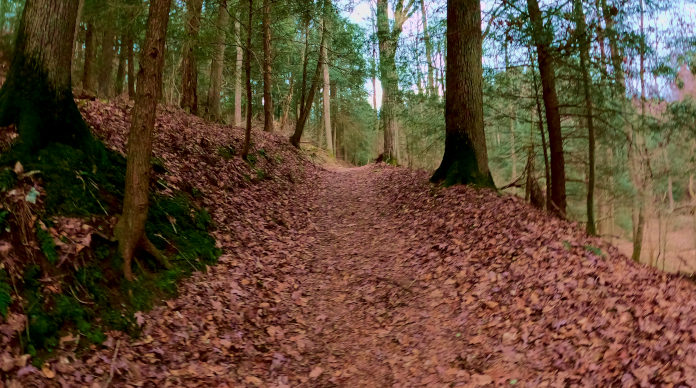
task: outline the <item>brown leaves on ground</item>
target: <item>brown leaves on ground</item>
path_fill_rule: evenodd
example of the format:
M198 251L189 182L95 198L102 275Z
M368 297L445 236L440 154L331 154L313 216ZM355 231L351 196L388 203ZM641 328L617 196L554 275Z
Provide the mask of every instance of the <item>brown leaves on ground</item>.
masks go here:
M243 131L209 123L170 109L158 118L155 156L164 160L166 171L158 177L179 188L203 192L200 204L208 208L217 223L216 237L224 252L219 264L180 284L180 297L137 317L143 331L139 339L129 339L115 331L101 348L77 356L68 347L44 369L25 370L21 381L46 386L102 386L113 369L112 387L374 387L513 386L536 387L577 386L696 386L695 285L678 277L633 264L601 240L586 237L575 225L549 217L513 197L465 187L432 188L425 173L390 167L366 167L329 172L316 169L289 147L284 137L253 132L256 152L262 148L269 157L261 156L254 166L235 158L227 159L216 152L220 146L240 149ZM95 131L116 149L123 150L129 107L91 102L82 109ZM258 168L263 168L272 179L245 179ZM7 365L15 368L15 356L6 355Z

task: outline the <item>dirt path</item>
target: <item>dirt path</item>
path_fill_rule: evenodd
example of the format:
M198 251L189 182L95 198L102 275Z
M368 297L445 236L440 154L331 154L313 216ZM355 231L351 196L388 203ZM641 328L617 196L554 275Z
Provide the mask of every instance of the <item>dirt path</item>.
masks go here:
M692 282L634 264L599 239L588 237L575 225L552 218L512 197L465 187L442 190L429 186L425 173L372 165L359 168L308 169L303 181L289 189L264 189L242 196L224 195L211 211L230 223L216 235L225 252L218 264L180 284L180 296L138 318L143 334L135 340L114 331L103 347L78 357L68 349L50 368L59 374L50 381L39 370L23 370L25 385L38 381L37 386L104 388L107 379L113 387L394 387L433 387L696 386L696 293ZM258 201L256 211L227 214L249 201Z
M451 284L428 284L417 281L418 270L406 262L406 241L415 238L390 212L390 206L377 190L377 185L382 185L382 171L367 166L324 174L312 213L316 228L317 239L310 246L314 256L306 262L308 273L301 282L304 296L307 300L307 320L315 323L310 338L316 342L313 356L335 384L348 387L434 386L457 380L457 369L451 368L457 357L457 329L441 319L445 315L452 315L457 293ZM455 297L448 301L448 293Z

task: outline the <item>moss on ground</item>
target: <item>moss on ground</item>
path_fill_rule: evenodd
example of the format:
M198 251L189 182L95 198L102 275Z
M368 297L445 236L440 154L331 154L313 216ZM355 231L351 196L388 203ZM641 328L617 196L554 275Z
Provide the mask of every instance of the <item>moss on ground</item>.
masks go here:
M115 242L93 235L91 246L79 252L77 261L57 267L59 257L52 235L37 222L35 237L41 249L33 258L21 258L23 275L16 283L25 305L12 305L11 290L0 269L0 313L4 315L9 309L28 314L28 328L22 340L26 351L34 356L34 363L38 365L60 344L60 338L69 332L80 336L82 347L103 342L107 330L114 329L137 335L139 328L133 316L135 312L149 310L159 301L176 295L177 281L216 262L219 252L209 231L212 226L212 218L205 209L198 209L185 193L179 192L173 198L152 194L146 230L149 239L171 259L172 270L163 269L157 260L143 252L137 252L132 268L137 281L129 282L123 278L122 263ZM66 145L53 143L33 155L14 155L12 150L0 157L0 161L6 168L0 171L0 191L10 190L18 181L11 167L18 159L26 171L39 170L34 177L45 190L44 207L38 210L33 206L38 218L50 226L50 220L56 216L82 217L91 225L110 225L109 219L121 212L125 174L125 159L116 153L106 151L104 159L96 163L83 152ZM164 162L155 159L160 164L157 168L164 170ZM8 218L18 219L13 213Z

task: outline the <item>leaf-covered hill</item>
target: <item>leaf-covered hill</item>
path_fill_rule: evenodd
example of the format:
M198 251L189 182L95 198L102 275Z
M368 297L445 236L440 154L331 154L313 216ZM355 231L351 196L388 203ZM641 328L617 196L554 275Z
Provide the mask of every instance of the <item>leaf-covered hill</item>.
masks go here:
M40 367L24 366L17 350L3 354L5 380L48 386L111 386L290 387L595 386L694 386L696 290L690 280L634 264L601 240L587 237L578 226L549 216L511 196L465 187L439 188L428 183L428 174L382 165L326 170L312 165L281 136L254 132L254 162L245 162L233 155L241 144L243 130L208 123L176 110L165 110L158 119L155 157L158 171L153 187L164 194L177 189L188 193L211 214L216 242L222 253L218 263L205 266L180 283L178 296L149 312L139 311L134 316L139 336L111 330L103 343L75 352L76 330L63 335L56 358ZM126 105L106 105L96 101L82 103L82 112L97 134L115 149L122 150L128 118ZM12 331L9 321L3 331Z

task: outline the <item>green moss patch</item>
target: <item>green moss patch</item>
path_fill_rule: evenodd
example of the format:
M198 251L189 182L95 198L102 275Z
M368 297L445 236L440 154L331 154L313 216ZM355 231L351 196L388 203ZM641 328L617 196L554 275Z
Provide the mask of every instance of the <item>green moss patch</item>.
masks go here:
M134 313L151 309L159 301L176 295L178 281L216 262L220 253L211 234L212 218L205 209L198 208L187 193L177 192L172 198L152 193L146 232L150 240L168 256L173 267L170 271L162 268L158 261L145 252L137 252L132 267L136 280L128 283L123 277L122 260L117 252L117 243L111 239L114 217L121 212L126 163L124 158L114 152L105 152L103 158L96 162L81 151L62 144L49 144L46 148L32 155L13 155L11 150L0 159L7 168L0 170L0 190L9 190L19 183L44 188L38 204L29 206L35 221L31 235L39 249L29 256L23 248L14 250L20 257L20 268L12 272L22 274L14 280L21 298L13 298L8 276L0 269L0 314L6 315L9 310L28 315L28 328L19 340L39 365L60 343L60 338L68 333L80 336L80 346L99 344L106 339L105 332L112 329L123 331L137 336L140 328L135 322ZM60 222L61 217L77 218L92 228L91 241L66 257L56 244L54 227ZM18 159L27 171L40 171L29 178L15 175L11 167ZM3 210L0 221L12 225L21 223L20 215ZM0 227L0 239L15 241L19 237ZM60 236L61 244L78 244L67 236ZM153 159L161 165L157 169L164 171L164 161ZM7 203L6 209L18 209Z

